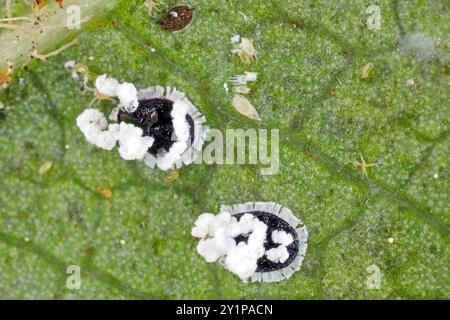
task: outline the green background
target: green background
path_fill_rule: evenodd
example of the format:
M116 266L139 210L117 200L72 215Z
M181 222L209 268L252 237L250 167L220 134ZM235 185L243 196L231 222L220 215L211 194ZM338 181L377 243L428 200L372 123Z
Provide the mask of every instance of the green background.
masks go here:
M0 94L4 106L0 123L0 298L39 299L88 299L92 298L145 299L208 299L435 298L450 298L449 131L449 45L450 23L448 1L217 1L187 1L195 10L193 22L186 30L176 33L162 32L157 19L150 19L142 1L120 1L106 17L82 30L81 43L46 61L33 62L27 70L16 70L13 83ZM260 176L260 165L192 165L181 168L179 178L170 184L163 179L167 173L150 169L140 162L122 160L116 151L108 152L90 146L74 122L93 97L80 91L80 83L73 81L63 64L69 60L85 63L97 74L106 73L141 88L157 84L174 86L185 92L214 128L276 128L280 130L280 172L272 176ZM301 269L288 280L276 284L244 283L217 263L208 264L196 252L197 240L189 234L197 215L203 212L217 213L220 205L248 201L275 201L291 209L306 223L309 232L308 249ZM258 71L258 81L252 84L249 99L261 115L262 122L251 121L235 111L223 88L224 82L245 71ZM436 58L424 62L414 54L398 51L399 39L409 32L419 32L434 39ZM259 58L248 67L231 54L230 37L234 34L253 39ZM368 30L366 8L373 3L381 7L381 30ZM66 287L68 265L81 266L81 290L71 290ZM381 270L381 289L370 290L365 283L371 274L365 269L376 264ZM362 153L367 162L378 162L365 178L352 164ZM369 62L375 65L368 79L361 79L361 68ZM41 176L37 171L46 160L54 162L51 171ZM106 185L114 195L105 199L95 189ZM114 106L110 101L96 106L106 113ZM411 87L405 84L411 77L416 83Z

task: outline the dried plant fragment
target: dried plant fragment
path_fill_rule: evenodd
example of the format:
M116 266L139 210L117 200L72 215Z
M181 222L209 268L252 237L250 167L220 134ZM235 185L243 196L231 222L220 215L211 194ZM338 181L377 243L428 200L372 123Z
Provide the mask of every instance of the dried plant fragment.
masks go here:
M363 79L367 79L370 75L370 74L374 67L374 64L372 63L368 63L361 69L362 77Z
M50 161L45 161L41 166L38 171L39 175L44 175L49 172L52 168L53 167L53 163Z
M239 94L248 94L250 93L250 89L247 86L242 85L234 87L234 93Z
M237 45L237 41L239 41L239 37L240 36L236 35L231 38L231 42L235 44L235 46L231 52L237 54L243 63L244 63L248 65L253 61L257 54L257 53L253 45L253 41L247 38L240 38L240 41Z
M155 15L155 13L157 13L161 12L162 7L166 7L166 3L160 0L145 0L145 6L147 9L148 13L150 17L154 17Z
M101 195L106 198L110 198L112 197L112 193L111 189L108 188L104 186L100 186L96 188L96 192L97 192Z
M232 103L234 107L238 112L251 119L260 121L261 119L258 113L251 103L244 97L240 95L235 95L233 98Z
M169 182L168 183L175 181L179 176L179 171L177 170L172 170L174 171L170 171L164 178L165 182Z

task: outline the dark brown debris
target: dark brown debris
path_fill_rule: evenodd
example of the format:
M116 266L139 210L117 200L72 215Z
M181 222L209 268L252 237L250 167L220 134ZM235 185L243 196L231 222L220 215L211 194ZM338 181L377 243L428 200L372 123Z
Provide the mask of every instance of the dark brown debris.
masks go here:
M161 26L163 30L169 31L173 32L181 30L188 26L191 22L193 17L193 9L185 5L178 5L169 9L165 16L161 22Z

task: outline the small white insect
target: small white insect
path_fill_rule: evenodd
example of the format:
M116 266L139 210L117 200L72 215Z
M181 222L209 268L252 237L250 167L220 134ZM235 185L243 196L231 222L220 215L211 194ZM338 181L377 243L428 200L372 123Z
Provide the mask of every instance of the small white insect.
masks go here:
M408 79L406 82L407 86L411 87L415 85L415 83L414 79Z
M223 87L225 91L226 94L228 94L229 88L228 89L228 84L225 82L223 85Z
M236 34L237 35L233 35L230 40L230 41L232 44L236 44L239 43L240 39L240 35Z
M257 51L255 49L251 40L247 38L240 38L240 42L239 44L235 44L234 48L230 51L234 54L235 52L240 58L243 63L247 64L251 64L251 63L257 55ZM236 38L232 38L232 41L238 39Z
M118 150L121 157L126 160L143 160L146 154L148 149L153 145L155 139L153 137L145 136L143 134L143 129L128 123L122 122L119 124L119 128L117 136L117 140L119 144L119 148Z
M83 79L84 88L87 88L87 83L89 79L89 67L86 65L82 63L78 63L74 60L70 60L65 62L64 66L67 70L71 71L71 78L75 81L79 79L79 74L82 75ZM88 89L95 90L91 88L90 88Z
M242 85L234 87L233 91L235 92L233 93L240 94L248 94L250 93L250 89L247 86Z
M238 112L247 117L251 119L260 121L261 119L257 111L254 107L246 98L241 95L235 95L233 98L232 103L234 107Z
M66 62L65 62L64 66L66 69L70 69L74 67L76 63L76 61L74 60L70 60Z
M119 130L120 129L118 124L108 124L108 123L102 112L96 109L88 108L83 111L77 118L76 121L77 126L78 126L88 142L102 149L108 150L112 150L115 146L117 142Z
M119 101L120 108L129 112L133 112L138 106L138 95L136 87L131 83L123 82L125 83L119 83L115 78L109 77L105 74L104 74L97 77L94 84L96 89L91 88L85 83L86 88L94 93L94 98L90 103L88 107L92 106L96 101L103 100L108 100L114 97L118 97ZM85 81L87 82L87 77L85 77ZM74 70L77 65L75 65ZM87 72L84 74L87 75Z

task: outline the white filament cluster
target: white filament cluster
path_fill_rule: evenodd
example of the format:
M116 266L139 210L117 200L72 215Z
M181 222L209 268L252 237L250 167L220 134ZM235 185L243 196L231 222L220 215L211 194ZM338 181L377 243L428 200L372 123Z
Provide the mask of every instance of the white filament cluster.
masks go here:
M201 239L197 247L197 252L204 257L206 261L213 262L221 258L226 268L238 276L244 281L253 275L257 268L257 260L265 254L264 244L266 236L267 225L262 222L254 216L250 214L245 214L238 220L227 212L222 212L216 216L209 213L205 213L199 216L192 231L192 235ZM247 242L242 241L237 244L234 238L243 234L248 235Z

